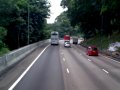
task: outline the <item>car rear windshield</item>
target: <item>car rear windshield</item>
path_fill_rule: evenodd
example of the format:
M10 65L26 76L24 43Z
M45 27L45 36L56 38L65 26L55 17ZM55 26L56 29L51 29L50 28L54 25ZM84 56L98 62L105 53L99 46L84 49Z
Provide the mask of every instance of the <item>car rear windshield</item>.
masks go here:
M96 51L98 49L96 48L91 48Z
M71 43L66 41L65 43L69 44Z

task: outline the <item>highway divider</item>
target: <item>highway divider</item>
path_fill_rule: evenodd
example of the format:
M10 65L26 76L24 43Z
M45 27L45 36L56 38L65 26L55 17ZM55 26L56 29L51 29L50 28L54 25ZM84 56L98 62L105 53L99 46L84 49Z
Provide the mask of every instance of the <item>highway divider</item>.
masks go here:
M16 50L10 52L6 54L1 57L0 58L0 76L11 68L17 63L19 62L26 56L33 51L38 47L41 46L46 43L50 41L48 40L43 40L45 41L40 41L36 43L25 46Z

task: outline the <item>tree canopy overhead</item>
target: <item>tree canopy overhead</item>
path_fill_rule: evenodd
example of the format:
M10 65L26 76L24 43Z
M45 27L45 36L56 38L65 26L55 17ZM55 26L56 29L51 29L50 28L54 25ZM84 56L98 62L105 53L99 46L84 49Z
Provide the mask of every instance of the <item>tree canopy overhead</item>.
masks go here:
M71 24L73 27L77 25L78 26L82 28L79 30L87 36L89 35L93 36L97 34L95 33L101 33L105 35L111 35L112 33L117 31L120 32L120 10L119 12L120 6L120 1L118 0L62 0L61 2L61 6L64 8L68 8L67 14L68 12L68 17L70 20Z
M70 24L70 22L67 16L67 14L68 13L64 12L62 13L57 17L56 17L55 21L52 25L52 28L54 31L58 31L60 34L60 36L62 39L65 34L69 34L73 33L71 32L73 28L72 27Z
M28 33L29 35L29 43L33 43L38 41L44 39L44 32L45 32L43 28L45 26L46 22L46 18L50 15L50 11L49 6L50 8L50 3L46 0L0 0L0 26L6 28L7 32L6 43L10 49L15 49L28 44ZM29 19L29 32L28 29L28 17ZM29 13L28 11L29 8Z

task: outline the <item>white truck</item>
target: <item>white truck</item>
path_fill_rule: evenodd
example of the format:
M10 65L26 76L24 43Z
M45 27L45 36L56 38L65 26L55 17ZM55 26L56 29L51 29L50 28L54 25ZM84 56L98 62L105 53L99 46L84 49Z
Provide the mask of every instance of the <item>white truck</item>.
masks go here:
M74 37L72 38L73 40L73 44L78 44L78 37Z

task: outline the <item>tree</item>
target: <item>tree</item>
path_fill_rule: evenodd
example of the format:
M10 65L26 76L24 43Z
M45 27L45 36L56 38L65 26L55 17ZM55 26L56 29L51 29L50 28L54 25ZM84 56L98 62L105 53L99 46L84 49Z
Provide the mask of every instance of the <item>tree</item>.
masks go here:
M67 14L68 13L64 12L62 13L56 18L56 22L54 24L54 30L59 32L61 37L62 37L66 34L67 34L71 35L72 33L72 29L74 28L71 27L69 19L67 18Z
M75 27L76 25L80 27L81 32L85 34L85 36L91 35L89 36L92 37L96 35L98 32L99 34L102 33L104 35L111 35L113 32L118 31L120 32L120 26L119 28L120 24L120 17L119 19L120 11L119 13L120 5L119 6L120 2L120 1L116 0L62 0L61 5L65 8L67 7L68 9L67 14L68 12L68 17L70 20L72 26Z
M1 0L0 3L1 3L0 8L0 17L1 21L0 22L0 26L2 26L6 28L7 30L7 34L6 43L12 51L12 49L14 49L27 45L28 37L28 32L30 37L29 42L30 44L38 41L44 39L44 31L43 27L44 27L46 23L46 19L49 15L50 11L49 9L50 5L48 1L46 0L41 0L38 2L36 2L36 0L5 0ZM29 18L29 33L28 30L28 3L29 5L29 11L30 9Z
M4 47L6 47L5 42L5 38L7 30L3 27L0 27L0 50Z

